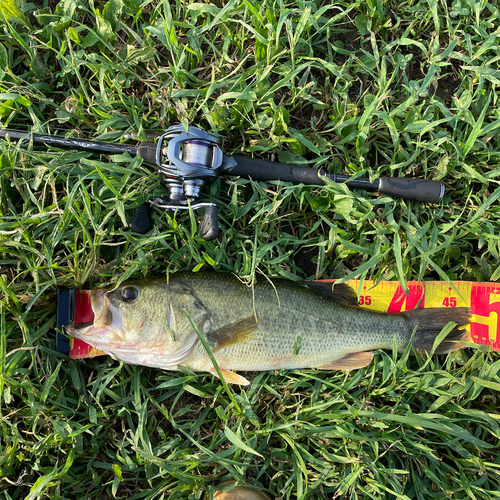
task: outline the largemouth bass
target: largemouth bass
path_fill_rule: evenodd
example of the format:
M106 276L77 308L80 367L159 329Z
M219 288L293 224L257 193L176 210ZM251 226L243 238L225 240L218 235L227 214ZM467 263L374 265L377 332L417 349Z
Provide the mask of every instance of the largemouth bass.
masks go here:
M220 273L178 273L166 278L157 278L128 283L109 291L94 289L91 293L91 303L95 318L92 325L69 325L68 333L125 362L176 371L181 364L195 371L216 372L212 362L191 323L189 317L205 338L226 381L246 385L249 381L233 371L262 371L284 369L316 368L321 370L354 369L366 366L372 361L374 349L392 349L394 344L401 353L413 338L413 345L417 351L430 351L437 335L450 320L458 324L437 348L436 353L442 354L461 348L460 342L468 339L469 333L459 328L470 322L470 310L466 308L438 308L418 309L392 315L357 308L356 294L346 285L336 285L333 290L331 284L311 282L305 284L261 279L251 288L232 275Z

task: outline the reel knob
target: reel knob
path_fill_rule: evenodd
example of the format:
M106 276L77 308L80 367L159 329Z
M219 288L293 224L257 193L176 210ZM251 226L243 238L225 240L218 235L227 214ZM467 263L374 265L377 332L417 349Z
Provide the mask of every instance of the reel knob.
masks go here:
M213 240L217 238L219 234L218 218L217 217L218 211L217 207L214 203L213 205L206 207L203 221L200 227L200 236L205 240L209 241Z

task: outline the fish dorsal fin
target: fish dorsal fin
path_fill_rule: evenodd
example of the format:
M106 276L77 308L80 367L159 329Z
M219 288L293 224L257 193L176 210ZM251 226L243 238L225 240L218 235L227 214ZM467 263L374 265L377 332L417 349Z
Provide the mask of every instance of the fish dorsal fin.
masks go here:
M225 381L228 383L245 386L250 385L250 381L244 377L234 372L227 370L225 370L221 369L221 372ZM218 378L219 378L217 373L214 368L211 373Z
M324 363L315 367L316 368L322 370L351 370L361 368L369 365L372 360L374 356L373 352L369 351L364 352L352 353L342 358L338 359L334 361Z
M209 332L206 336L208 341L215 347L211 348L214 352L227 347L244 342L245 341L252 337L254 331L257 327L258 324L254 316L252 316L227 325L226 325L215 331Z
M301 283L324 297L327 297L342 305L356 306L358 305L358 301L356 293L350 286L344 283L334 284L331 282L308 281Z

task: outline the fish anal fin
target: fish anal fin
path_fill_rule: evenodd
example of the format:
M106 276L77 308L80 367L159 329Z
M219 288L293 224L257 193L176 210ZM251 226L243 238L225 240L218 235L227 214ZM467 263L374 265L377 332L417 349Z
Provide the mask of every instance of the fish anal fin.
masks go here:
M221 349L244 342L245 341L252 337L254 330L257 328L258 324L254 316L249 317L222 327L216 331L210 332L206 336L208 341L213 345L212 351L215 352Z
M249 381L244 377L234 372L227 370L225 370L221 369L221 372L226 383L234 384L239 385L245 386L250 385L250 381ZM219 378L217 373L214 368L212 371L212 374Z
M308 281L302 283L315 292L336 302L343 305L358 306L358 300L356 292L348 285L344 283L335 284L332 282Z
M358 369L369 365L372 360L374 356L373 352L369 351L362 352L352 353L347 355L342 358L332 361L324 363L315 367L316 368L322 370L349 370Z

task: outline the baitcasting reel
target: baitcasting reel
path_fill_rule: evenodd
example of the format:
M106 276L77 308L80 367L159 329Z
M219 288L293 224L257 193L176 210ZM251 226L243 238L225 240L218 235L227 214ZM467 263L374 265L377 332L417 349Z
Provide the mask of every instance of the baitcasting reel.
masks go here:
M161 197L154 198L151 203L163 209L176 210L206 208L205 217L200 229L200 236L206 240L212 240L218 236L217 209L216 204L198 201L201 188L206 181L217 177L222 173L261 181L280 180L285 182L321 185L325 183L325 177L335 182L345 183L351 188L358 188L375 191L392 196L426 202L440 202L444 195L444 185L438 181L423 179L392 177L383 177L371 182L367 179L359 178L352 180L348 176L333 174L314 169L239 156L225 156L219 146L220 142L216 137L196 127L189 127L187 131L180 125L173 125L160 137L157 144L153 142L142 142L136 147L112 144L76 139L68 139L57 136L34 134L30 132L11 130L0 130L0 138L8 138L12 140L29 140L36 144L108 154L120 154L127 153L133 156L140 156L145 162L157 167L162 183L168 188L168 194ZM152 227L149 217L147 205L143 205L137 209L130 225L135 232L147 233Z
M220 172L235 166L237 162L224 156L219 146L220 142L216 137L196 127L189 127L188 132L180 125L175 125L168 128L165 134L160 137L156 149L156 163L161 181L169 189L169 194L153 199L151 203L161 208L174 210L181 209L196 209L205 207L205 217L199 232L205 240L215 239L218 235L217 206L213 203L196 202L205 181L215 178Z

